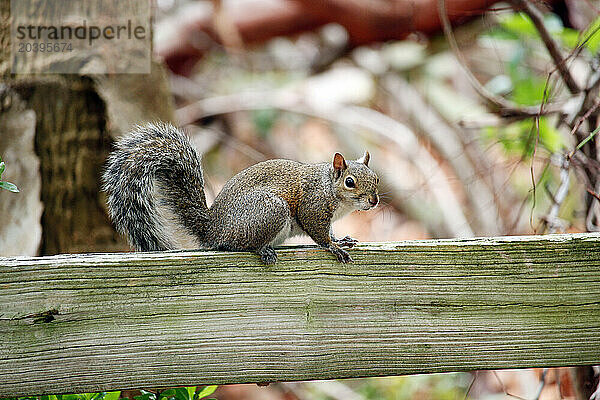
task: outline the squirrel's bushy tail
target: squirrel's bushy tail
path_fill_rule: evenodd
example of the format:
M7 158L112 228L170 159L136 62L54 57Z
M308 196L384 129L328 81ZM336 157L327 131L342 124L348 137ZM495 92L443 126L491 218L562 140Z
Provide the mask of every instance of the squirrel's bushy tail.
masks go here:
M107 192L109 213L117 229L128 236L130 242L138 251L154 251L172 249L176 246L170 233L164 227L166 217L160 214L159 208L167 208L181 226L191 234L201 240L207 218L207 207L203 189L204 183L199 155L190 143L188 137L178 129L167 123L151 123L135 128L116 143L114 151L109 155L103 178L103 190Z

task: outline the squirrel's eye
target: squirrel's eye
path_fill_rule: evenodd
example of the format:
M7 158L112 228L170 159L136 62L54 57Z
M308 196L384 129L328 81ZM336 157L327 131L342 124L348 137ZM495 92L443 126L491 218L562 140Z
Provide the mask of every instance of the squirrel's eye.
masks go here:
M354 188L355 186L355 182L353 178L351 177L347 177L344 182L346 187L349 188Z

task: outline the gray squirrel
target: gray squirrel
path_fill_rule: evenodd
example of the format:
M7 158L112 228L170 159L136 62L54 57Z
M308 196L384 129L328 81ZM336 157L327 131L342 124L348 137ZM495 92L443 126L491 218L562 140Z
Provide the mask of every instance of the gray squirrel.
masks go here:
M109 155L103 177L103 189L107 194L109 214L118 230L126 234L133 247L140 251L162 251L176 248L175 233L165 228L171 222L196 239L198 246L222 250L256 252L265 264L274 264L277 259L273 246L280 244L287 238L305 233L319 245L329 250L342 263L352 262L350 255L341 247L352 247L357 241L347 236L342 239L335 239L331 227L332 222L355 210L368 210L376 207L379 201L377 185L380 179L368 166L370 157L368 151L357 161L346 161L339 152L334 155L333 162L309 164L283 159L277 159L261 162L244 169L228 181L209 208L206 203L200 157L184 133L170 124L160 122L136 126L132 131L116 142L114 151Z

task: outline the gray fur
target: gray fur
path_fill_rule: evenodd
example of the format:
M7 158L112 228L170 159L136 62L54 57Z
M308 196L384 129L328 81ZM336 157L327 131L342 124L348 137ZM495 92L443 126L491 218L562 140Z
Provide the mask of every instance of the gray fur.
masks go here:
M335 169L333 163L305 164L288 160L271 160L259 163L240 172L227 183L209 209L206 204L200 158L185 135L170 124L156 123L136 127L132 132L117 142L114 152L109 156L103 178L111 218L119 231L125 233L134 247L144 252L176 248L173 233L164 228L173 220L196 239L200 246L226 250L250 250L258 253L265 264L276 262L276 255L272 247L303 230L318 244L331 251L342 262L350 262L351 258L342 246L351 247L356 241L347 237L341 240L336 240L331 231L331 222L349 212L359 209L371 209L377 196L377 176L367 167L368 157L354 161L344 161L341 168ZM357 182L354 188L344 187L344 181L349 175Z
M200 158L185 135L170 124L162 123L152 123L142 126L136 126L133 131L118 141L113 152L109 155L103 177L103 190L107 192L109 213L118 231L126 234L131 244L140 251L154 251L171 249L175 247L172 234L163 229L166 219L157 212L157 200L153 194L156 181L164 192L165 206L171 209L174 215L178 215L180 224L188 231L196 236L202 236L207 214L207 207L203 189L204 185Z

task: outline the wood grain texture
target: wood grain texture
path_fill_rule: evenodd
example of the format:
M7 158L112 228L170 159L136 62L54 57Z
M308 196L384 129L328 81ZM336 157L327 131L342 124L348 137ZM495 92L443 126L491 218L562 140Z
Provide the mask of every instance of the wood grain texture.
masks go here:
M361 377L482 369L600 364L600 235L585 234L363 244L350 251L355 264L339 265L328 252L311 247L279 248L279 263L266 267L260 264L257 256L247 253L185 252L66 255L37 258L0 258L0 396L212 384Z

